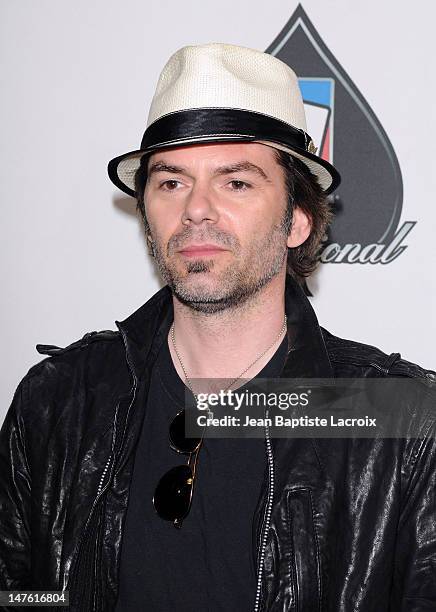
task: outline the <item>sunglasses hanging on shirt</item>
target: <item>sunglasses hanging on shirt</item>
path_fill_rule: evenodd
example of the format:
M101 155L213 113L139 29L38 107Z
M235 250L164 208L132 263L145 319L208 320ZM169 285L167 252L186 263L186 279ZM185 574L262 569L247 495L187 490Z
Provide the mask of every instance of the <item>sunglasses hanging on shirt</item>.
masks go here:
M185 410L183 409L174 418L169 429L170 448L181 454L189 454L188 465L179 465L171 469L161 477L154 493L153 502L156 511L161 518L173 522L176 528L181 528L183 520L189 512L191 505L196 472L197 460L203 438L191 438L185 437Z

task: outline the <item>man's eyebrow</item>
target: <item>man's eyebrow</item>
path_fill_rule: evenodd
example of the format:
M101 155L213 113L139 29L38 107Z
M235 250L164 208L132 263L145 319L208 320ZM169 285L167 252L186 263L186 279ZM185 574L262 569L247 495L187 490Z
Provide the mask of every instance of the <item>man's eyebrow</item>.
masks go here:
M240 172L252 172L256 174L266 181L272 182L262 168L246 160L245 160L217 167L213 173L214 176L225 175ZM182 166L178 166L167 164L161 161L157 161L152 164L148 170L149 178L152 174L160 172L166 172L176 174L187 174L187 168Z
M215 170L214 175L222 175L240 172L252 172L256 174L262 178L266 181L270 182L269 178L262 168L251 162L245 160L228 165L219 167Z
M176 174L182 174L186 171L185 167L169 165L161 161L157 161L151 165L148 169L148 177L155 173L162 172L167 172Z

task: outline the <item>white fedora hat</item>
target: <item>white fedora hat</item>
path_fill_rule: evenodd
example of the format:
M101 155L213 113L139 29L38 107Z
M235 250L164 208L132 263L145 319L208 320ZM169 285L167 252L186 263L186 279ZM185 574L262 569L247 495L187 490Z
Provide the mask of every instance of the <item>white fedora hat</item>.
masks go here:
M127 194L135 196L134 177L142 156L160 149L199 143L232 142L258 142L286 151L303 162L316 177L325 193L331 193L340 183L340 175L332 165L316 155L316 147L307 132L304 107L296 75L288 65L271 55L254 49L222 43L211 43L202 45L182 47L172 55L161 72L149 112L146 128L139 149L120 155L109 162L108 169L109 176L113 183Z

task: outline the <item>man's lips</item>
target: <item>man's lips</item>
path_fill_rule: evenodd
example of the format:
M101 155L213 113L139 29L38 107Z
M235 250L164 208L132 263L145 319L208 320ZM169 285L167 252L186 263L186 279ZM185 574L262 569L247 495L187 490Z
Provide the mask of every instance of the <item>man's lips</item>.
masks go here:
M195 256L208 255L217 254L215 253L223 252L227 250L217 245L209 244L201 244L199 245L189 245L184 247L177 252L182 253L180 254L190 257Z

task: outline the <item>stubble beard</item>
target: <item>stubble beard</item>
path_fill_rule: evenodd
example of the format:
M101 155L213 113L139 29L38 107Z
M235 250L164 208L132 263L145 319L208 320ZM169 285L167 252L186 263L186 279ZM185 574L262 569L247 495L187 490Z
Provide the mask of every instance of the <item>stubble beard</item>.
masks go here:
M163 246L157 237L153 236L156 263L162 277L179 301L196 311L206 314L212 314L242 306L271 281L281 270L287 255L286 239L289 225L282 220L278 225L274 226L268 234L253 241L250 247L250 252L242 256L238 241L233 237L216 230L209 229L205 232L195 234L196 240L212 241L226 247L231 247L234 257L233 263L222 268L214 283L195 283L195 276L212 273L215 266L214 259L201 258L187 261L177 265L170 259L179 243L187 242L192 235L190 228L169 241L167 249L169 258L165 257Z

